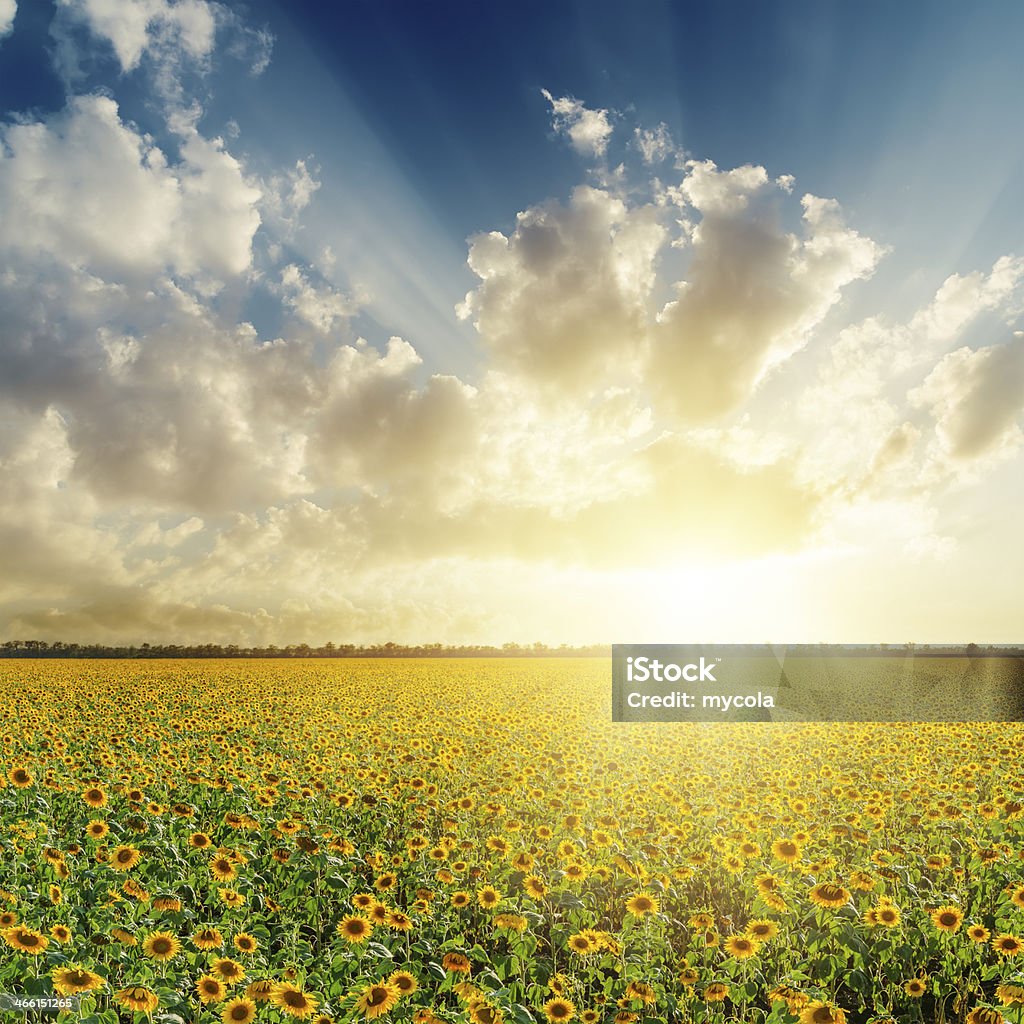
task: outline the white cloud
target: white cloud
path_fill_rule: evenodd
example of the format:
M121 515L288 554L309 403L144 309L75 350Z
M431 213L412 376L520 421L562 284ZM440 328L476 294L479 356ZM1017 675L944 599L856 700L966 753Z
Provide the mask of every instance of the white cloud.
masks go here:
M828 311L839 301L844 286L871 275L884 250L844 224L837 202L804 195L802 238L781 229L775 207L765 200L786 195L777 185L770 184L763 167L745 167L720 173L711 162L691 163L681 191L703 216L691 233L691 260L684 279L676 285L678 297L664 307L653 332L649 378L662 407L687 422L706 420L732 410L750 395L770 370L800 350Z
M17 5L16 0L0 0L0 40L12 32L17 9Z
M583 155L596 158L604 156L608 142L613 130L609 117L609 112L604 109L589 109L580 101L571 97L555 98L548 90L543 89L542 94L552 106L553 126L556 131L567 136L574 149Z
M5 126L0 153L0 364L0 548L10 553L0 585L0 624L50 634L289 641L377 629L436 638L439 622L475 629L489 612L459 591L460 567L494 593L481 567L664 565L675 559L743 558L873 534L888 513L902 517L896 539L908 548L946 551L922 476L922 448L937 467L1009 454L1020 442L1021 345L941 354L976 316L1015 309L1024 262L1005 258L986 273L950 277L927 307L901 326L873 319L846 329L829 352L807 353L828 365L808 392L790 382L765 417L751 400L777 367L799 355L851 283L872 274L883 249L847 226L835 200L803 196L799 230L788 229L794 180L752 165L720 170L712 161L682 161L665 126L636 131L620 166L600 171L564 201L539 202L518 215L514 229L471 238L468 264L479 281L458 311L476 326L485 357L472 382L427 368L412 344L395 336L382 346L341 339L359 300L334 287L334 253L318 239L319 272L287 249L321 182L310 157L257 182L222 140L201 133L202 109L178 93L180 69L203 71L217 55L215 34L235 17L226 8L197 0L62 0L63 17L108 43L122 71L152 69L174 146L160 145L123 119L113 98L78 95L58 114ZM557 131L582 155L604 162L615 116L545 92ZM239 314L256 283L285 309L283 336L267 343ZM669 184L636 178L641 165L664 164ZM261 65L252 36L226 50ZM907 402L905 373L928 377Z
M923 374L933 370L947 348L985 314L995 314L1011 321L1019 307L1024 286L1024 260L1005 256L995 261L990 271L948 276L930 301L901 323L874 316L840 330L815 381L800 397L797 411L805 426L813 427L813 441L804 444L810 472L820 478L853 479L865 472L865 453L873 453L863 485L877 487L879 468L889 464L893 437L921 434L926 424L914 422L923 406L908 405L907 392L921 384ZM920 461L904 464L899 476L904 487L921 487L921 475L933 472Z
M660 123L655 129L646 129L636 128L634 132L635 142L645 164L652 165L663 161L675 152L674 142L666 124Z
M460 316L473 318L485 346L493 353L498 366L512 368L544 386L581 388L606 378L617 384L640 352L646 318L646 304L655 282L655 258L666 236L653 206L629 208L624 201L604 190L583 186L575 188L568 206L549 202L518 215L515 229L508 237L497 231L472 238L468 263L482 282L460 308Z
M290 263L282 270L280 288L283 300L300 318L321 333L327 334L341 321L347 320L357 309L356 303L327 285L315 286L308 279L299 266Z
M308 160L298 160L293 168L286 173L273 175L262 183L262 196L260 208L272 225L285 236L292 236L298 228L299 216L306 209L321 186L321 182L315 177L316 169L310 167Z
M120 120L117 104L109 97L94 95L73 98L65 109L45 121L10 124L2 135L5 152L0 153L0 218L5 226L4 248L30 258L43 256L118 278L168 269L176 273L222 278L240 274L250 266L252 237L261 222L256 207L261 194L219 139L208 139L186 126L179 159L175 164L148 138Z
M85 24L93 35L108 42L112 47L123 72L131 71L137 67L145 54L170 48L178 49L195 60L203 60L212 53L215 38L218 6L202 0L88 0L59 0L59 6L74 20Z
M962 347L944 356L921 385L908 395L911 405L928 409L935 422L936 438L943 454L956 462L970 461L984 457L1005 456L1019 448L1024 438L1018 423L1024 408L1024 339L1016 338L1009 343L976 349Z

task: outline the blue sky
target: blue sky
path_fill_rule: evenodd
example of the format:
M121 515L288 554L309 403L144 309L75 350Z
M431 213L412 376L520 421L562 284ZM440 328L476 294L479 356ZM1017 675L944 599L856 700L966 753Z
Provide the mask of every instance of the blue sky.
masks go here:
M880 3L647 3L634 18L612 3L547 4L285 3L261 0L236 7L248 25L273 33L273 60L255 80L239 61L225 60L200 88L207 100L204 124L217 131L230 120L240 125L240 146L264 166L312 155L320 169L322 207L343 199L383 217L398 201L407 205L403 226L420 256L430 250L430 286L440 304L426 326L432 350L447 334L459 368L472 358L471 341L448 310L474 280L465 267L465 240L477 231L510 228L516 212L548 196L565 196L580 178L580 159L567 147L554 144L542 87L616 113L610 160L624 156L634 127L664 124L687 154L729 167L752 161L820 195L839 196L864 231L893 248L886 300L909 309L951 270L970 270L992 250L1013 250L1024 210L1017 183L1024 168L1024 137L1013 128L1024 81L1017 43L1024 31L1024 10L1015 3L909 5ZM0 90L8 115L57 110L64 104L64 87L50 60L53 3L42 2L20 7L16 34L4 42ZM120 75L112 54L93 53L87 83L114 90L123 111L146 130L161 132L143 70ZM397 319L426 315L426 298ZM380 331L409 328L401 322L376 325ZM863 288L868 303L881 280ZM317 213L339 218L338 208Z
M4 105L0 197L3 330L0 469L42 524L33 532L12 504L0 534L25 553L0 591L0 626L18 632L152 638L161 630L216 639L530 639L591 641L628 628L636 639L678 640L678 616L699 615L703 639L859 639L949 639L964 615L977 639L1008 640L1010 590L985 583L1005 558L1021 493L1023 137L1017 128L1024 76L1017 51L1024 15L1019 4L623 4L215 3L210 0L62 0L58 3L0 0L0 101ZM974 610L947 603L937 621L926 599L944 573L960 580ZM877 573L898 564L903 575L890 603L875 601ZM798 607L788 618L768 596L782 575ZM569 595L552 610L534 599L537 589ZM711 483L685 491L674 481L687 472ZM734 588L752 595L738 614Z

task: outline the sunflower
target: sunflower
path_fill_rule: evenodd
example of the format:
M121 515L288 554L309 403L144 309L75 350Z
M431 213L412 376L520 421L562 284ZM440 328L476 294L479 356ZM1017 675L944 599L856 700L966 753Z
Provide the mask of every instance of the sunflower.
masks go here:
M82 795L83 800L90 808L97 809L106 806L108 802L108 798L106 793L101 786L96 785L86 789Z
M170 961L182 951L181 943L173 933L164 931L150 934L143 941L142 947L144 955L152 959L163 962Z
M626 910L635 916L640 917L650 914L654 914L658 913L660 906L659 902L654 896L644 892L633 895L625 904Z
M212 840L210 836L203 832L195 832L190 835L188 839L188 845L194 849L204 849L212 846Z
M921 977L913 978L906 981L904 985L904 990L911 998L918 999L922 998L927 990L927 975Z
M504 1016L500 1010L481 1000L473 1000L467 1007L471 1021L475 1024L504 1024ZM441 1024L431 1013L431 1021L427 1024Z
M220 948L224 945L224 941L222 933L218 929L211 927L204 927L193 934L192 941L200 950L208 950Z
M799 1018L800 1024L845 1024L846 1018L844 1011L830 1002L812 1001L801 1012Z
M953 933L958 930L963 920L963 913L957 906L947 905L932 911L930 915L935 926L940 932Z
M844 887L829 883L820 883L811 888L809 895L810 900L819 907L835 909L845 906L851 898L850 892Z
M1000 955L1007 957L1014 957L1021 953L1024 948L1024 941L1018 937L1011 934L1001 933L992 940L991 945Z
M1024 1007L1024 986L1017 984L1011 984L1005 983L997 986L995 995L1002 1005L1019 1009Z
M497 890L490 886L486 886L477 891L477 901L479 906L488 910L493 909L500 901L500 896Z
M875 923L887 928L894 928L898 926L901 920L901 915L899 909L894 905L887 901L883 902L881 900L874 909Z
M403 912L391 909L388 913L386 924L391 929L404 932L412 930L413 926L413 919Z
M34 956L43 953L48 944L48 939L40 932L22 926L18 925L6 929L3 933L5 941L13 948Z
M703 997L706 1002L722 1002L729 996L729 986L720 982L714 982L705 987Z
M986 943L990 937L990 931L981 924L972 924L966 930L967 936L974 942L979 944Z
M129 844L117 846L110 857L109 864L112 869L119 872L126 872L136 867L142 858L141 852L135 847Z
M769 993L768 998L770 1002L785 1002L791 1015L795 1015L807 1005L809 998L805 993L786 985L778 985Z
M219 958L211 966L211 971L219 977L227 984L234 984L241 980L245 974L245 970L242 965L229 958Z
M397 881L397 877L394 873L388 872L377 877L374 882L374 887L379 891L387 891L394 887Z
M374 928L373 923L353 912L338 923L337 933L346 941L355 945L360 942L366 942L373 934Z
M731 936L724 942L724 947L727 952L736 959L745 959L755 955L760 947L760 943L755 939L745 936Z
M5 930L12 927L17 924L18 916L16 912L12 911L7 911L0 914L0 930Z
M392 909L385 904L378 902L367 911L367 917L373 924L386 926Z
M125 1007L136 1012L151 1014L159 1005L159 996L144 986L130 986L115 993L113 997L116 1002Z
M181 901L177 897L162 896L154 898L152 905L154 910L158 911L177 912L181 911L182 907Z
M625 992L626 998L638 1000L645 1004L655 1003L657 998L655 990L650 984L640 981L633 981L628 984Z
M216 880L221 881L231 881L237 878L237 871L233 862L227 856L219 855L212 860L210 866L211 872Z
M387 980L387 984L395 987L398 991L400 996L408 996L415 992L418 988L418 981L414 975L404 970L399 970L392 973Z
M236 935L233 939L233 943L238 951L244 953L253 953L257 951L258 947L258 942L256 938L249 934L243 932Z
M97 990L103 986L104 980L101 976L90 971L78 964L71 964L65 967L55 968L51 973L54 989L59 995L66 996Z
M571 1020L575 1014L575 1007L573 1003L567 999L561 997L557 997L548 1001L543 1008L548 1020L552 1024L556 1024Z
M99 819L92 819L86 827L86 834L90 839L97 840L104 838L109 832L109 827L106 821Z
M243 996L234 998L225 1003L221 1015L223 1024L251 1024L256 1015L256 1003Z
M352 903L355 908L362 910L366 910L372 908L377 902L376 897L369 893L357 893L352 898Z
M1005 1024L1005 1020L1001 1012L991 1008L978 1006L967 1015L966 1024Z
M543 898L547 892L547 887L543 880L537 875L530 875L523 879L522 884L525 892L534 900L539 900Z
M451 905L457 909L461 909L470 905L472 899L469 893L462 891L457 891L451 895Z
M758 919L749 921L746 928L746 935L760 942L768 941L778 936L779 932L779 928L777 923L773 921L764 919Z
M245 905L246 901L246 896L236 890L222 887L218 888L218 894L221 901L230 908L237 909Z
M528 926L528 920L520 915L504 913L497 915L494 919L494 924L496 928L518 932L524 932Z
M802 850L800 844L793 839L783 838L773 842L772 847L772 853L779 860L788 864L792 864L799 860Z
M274 986L271 997L274 1004L290 1016L300 1019L312 1015L317 1006L317 1000L292 984L286 983L281 983Z
M252 981L247 987L245 991L245 996L259 1003L271 1001L273 992L274 982L268 979Z
M567 944L571 950L579 955L584 956L597 951L597 948L588 935L581 933L577 933L569 937Z
M464 954L451 952L444 955L442 961L442 965L445 970L452 973L462 973L469 974L471 971L471 962Z
M50 934L55 940L63 944L68 942L72 937L71 930L65 925L59 924L51 927Z
M200 977L194 984L200 1001L204 1004L220 1002L225 998L227 991L223 982L214 975L207 974Z
M389 982L375 982L364 987L355 1005L356 1009L366 1017L372 1019L382 1015L390 1011L398 1001L402 993L397 987Z
M7 777L16 788L26 788L32 785L34 781L34 777L30 771L24 767L18 766L10 770Z

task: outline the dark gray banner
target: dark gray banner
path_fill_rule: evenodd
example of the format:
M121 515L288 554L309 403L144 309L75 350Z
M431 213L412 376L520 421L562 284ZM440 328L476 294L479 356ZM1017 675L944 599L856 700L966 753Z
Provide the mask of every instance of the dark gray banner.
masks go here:
M1024 660L1018 648L987 648L944 646L890 648L866 646L779 645L614 645L612 651L612 718L617 722L1024 721Z

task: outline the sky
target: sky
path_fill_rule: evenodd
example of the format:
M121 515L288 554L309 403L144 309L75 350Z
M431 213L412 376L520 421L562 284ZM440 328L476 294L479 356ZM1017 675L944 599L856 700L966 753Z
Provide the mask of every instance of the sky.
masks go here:
M1018 513L1024 502L1024 142L1018 127L1024 72L1017 53L1024 8L1014 2L965 5L528 2L515 4L154 0L0 0L0 638L112 643L401 643L1020 642L1024 560Z

